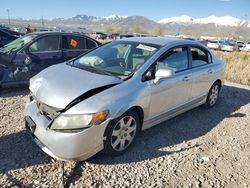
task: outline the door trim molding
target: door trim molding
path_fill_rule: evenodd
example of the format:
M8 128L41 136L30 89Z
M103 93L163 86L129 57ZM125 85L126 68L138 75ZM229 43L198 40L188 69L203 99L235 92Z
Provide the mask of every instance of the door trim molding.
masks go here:
M178 115L185 112L202 104L205 103L207 95L203 95L199 97L182 105L168 111L147 120L143 122L142 130L148 129L149 128L160 123Z

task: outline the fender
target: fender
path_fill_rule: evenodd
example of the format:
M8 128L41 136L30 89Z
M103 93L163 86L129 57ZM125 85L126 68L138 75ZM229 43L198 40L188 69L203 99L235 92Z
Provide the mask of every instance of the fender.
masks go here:
M84 93L78 97L76 98L67 105L64 109L60 111L61 113L66 111L77 104L84 100L93 96L99 93L116 85L118 84L109 84L111 85L107 85L92 89Z

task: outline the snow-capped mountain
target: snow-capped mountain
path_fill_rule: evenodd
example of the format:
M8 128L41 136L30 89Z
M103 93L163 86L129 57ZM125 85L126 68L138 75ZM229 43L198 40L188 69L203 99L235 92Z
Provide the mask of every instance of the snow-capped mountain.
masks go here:
M165 18L157 22L160 23L164 23L162 24L169 23L193 23L193 18L189 16L185 15L179 17L175 17Z
M111 20L124 19L128 17L128 16L112 15L111 16L103 17L102 18L102 19Z
M204 18L197 18L195 19L189 16L183 15L185 16L175 17L165 18L159 21L158 22L158 23L163 24L173 23L186 24L214 24L218 26L233 26L231 27L241 26L248 23L248 28L250 25L250 21L244 20L239 19L231 16L223 16L221 17L211 16Z
M62 21L72 21L88 23L95 22L103 22L119 20L126 19L128 16L113 15L105 17L89 16L90 15L80 14L78 15L77 15L71 18L61 19L63 18L57 18L53 20Z

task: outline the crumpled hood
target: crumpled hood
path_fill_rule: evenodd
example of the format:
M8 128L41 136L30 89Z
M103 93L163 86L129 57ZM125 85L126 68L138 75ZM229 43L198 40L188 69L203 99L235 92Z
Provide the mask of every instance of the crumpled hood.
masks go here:
M71 66L64 63L52 66L44 70L32 78L30 80L30 89L32 93L40 102L44 103L49 106L60 109L64 109L69 103L81 95L87 92L92 89L112 84L120 83L123 81L118 78L110 76L98 74L87 71L77 68Z

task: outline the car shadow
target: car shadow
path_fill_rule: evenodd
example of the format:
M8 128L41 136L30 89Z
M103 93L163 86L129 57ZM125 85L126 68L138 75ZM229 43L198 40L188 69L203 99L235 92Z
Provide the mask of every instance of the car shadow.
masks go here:
M35 165L49 163L52 159L44 153L34 142L31 137L26 131L27 130L22 130L22 131L8 135L0 137L0 169L0 173L7 172L14 169L24 168Z
M168 151L166 147L175 145L183 142L187 142L204 135L211 131L214 128L222 121L226 118L241 118L248 115L238 111L243 106L250 103L250 90L229 86L224 86L219 100L216 106L211 109L205 109L202 107L198 107L183 114L162 123L150 129L141 132L141 133L134 145L129 151L120 156L112 157L99 153L87 161L88 163L97 164L116 164L138 162L152 159L178 152L179 153L195 147L199 147L199 143L192 145L186 144L186 147L183 147L174 151L172 149ZM25 130L1 137L0 138L0 173L7 173L11 170L29 167L30 166L41 164L51 163L51 158L42 152L36 145ZM70 171L70 175L66 177L65 185L70 185L70 183L75 182L78 178L82 176L81 166L85 164L79 161ZM21 90L21 95L28 92L25 90ZM4 96L8 96L7 92Z
M106 164L127 163L138 162L146 160L156 158L173 153L186 151L194 147L199 147L199 144L197 144L190 146L187 143L185 147L175 151L166 151L166 147L189 141L202 136L208 133L220 123L223 119L236 117L240 118L248 115L240 112L236 112L243 106L250 103L250 90L229 86L224 86L221 92L220 98L216 106L210 109L207 109L202 106L196 108L178 116L162 123L152 128L145 131L142 131L134 146L127 152L120 156L114 157L105 155L101 153L98 154L94 157L88 160L88 162L98 164Z

